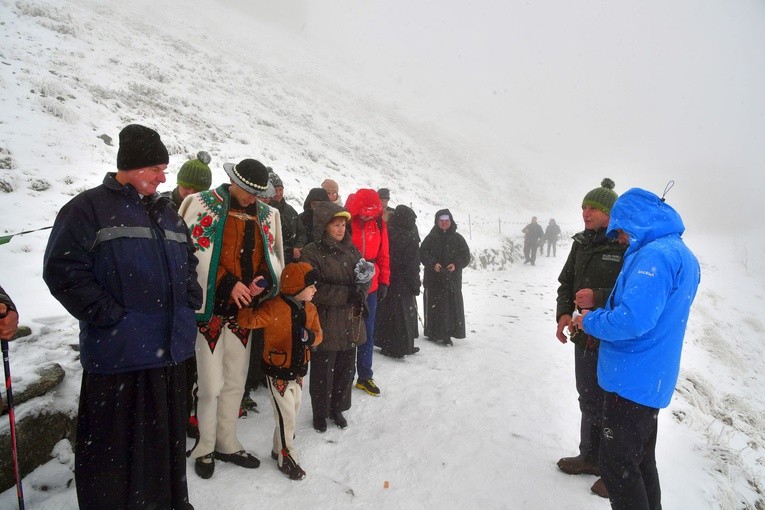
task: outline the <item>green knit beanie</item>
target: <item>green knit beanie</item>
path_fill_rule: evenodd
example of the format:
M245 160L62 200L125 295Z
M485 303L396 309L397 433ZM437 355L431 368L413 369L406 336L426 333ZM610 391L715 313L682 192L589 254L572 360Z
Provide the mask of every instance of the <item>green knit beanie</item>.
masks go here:
M614 181L608 178L604 178L601 182L601 187L596 188L587 193L584 198L582 203L582 207L591 206L609 215L612 207L618 197L617 193L612 190L615 186Z
M206 151L200 151L197 155L197 159L190 160L183 164L177 175L177 183L178 185L194 189L196 192L205 191L210 188L212 181L212 176L211 171L208 165L212 159Z

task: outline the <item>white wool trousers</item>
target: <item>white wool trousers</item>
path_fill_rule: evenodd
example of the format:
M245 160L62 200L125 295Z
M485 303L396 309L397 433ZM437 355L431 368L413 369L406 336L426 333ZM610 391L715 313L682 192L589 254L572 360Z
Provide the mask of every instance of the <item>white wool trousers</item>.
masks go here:
M197 414L200 435L199 440L191 454L191 458L198 458L214 451L226 454L234 453L244 449L236 435L236 427L247 375L252 341L248 341L246 348L239 339L228 327L224 327L212 353L205 337L198 333L195 348L198 376L198 394Z
M302 386L295 380L287 380L275 378L268 376L270 394L274 412L275 426L273 441L273 452L278 453L278 465L282 466L285 453L291 456L295 463L299 463L298 453L294 448L294 442L296 419L302 402Z

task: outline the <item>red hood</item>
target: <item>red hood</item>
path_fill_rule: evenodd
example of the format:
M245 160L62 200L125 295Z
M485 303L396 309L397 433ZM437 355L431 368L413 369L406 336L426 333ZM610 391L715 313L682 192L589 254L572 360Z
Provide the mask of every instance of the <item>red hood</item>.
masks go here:
M370 189L360 189L347 198L346 208L354 218L363 216L368 217L375 218L382 215L382 203L376 190Z

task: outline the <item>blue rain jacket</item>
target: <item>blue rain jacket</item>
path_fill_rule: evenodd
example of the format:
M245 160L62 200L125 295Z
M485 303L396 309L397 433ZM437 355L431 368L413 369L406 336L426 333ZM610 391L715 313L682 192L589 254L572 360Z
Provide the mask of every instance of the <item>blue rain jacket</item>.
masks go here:
M635 187L619 197L611 211L607 235L615 238L619 229L628 233L630 244L625 254L623 267L605 307L591 312L584 317L583 326L586 333L601 339L598 367L598 382L603 389L648 407L661 408L668 406L677 381L683 340L691 305L700 281L700 269L697 259L680 238L685 228L678 213L654 194Z

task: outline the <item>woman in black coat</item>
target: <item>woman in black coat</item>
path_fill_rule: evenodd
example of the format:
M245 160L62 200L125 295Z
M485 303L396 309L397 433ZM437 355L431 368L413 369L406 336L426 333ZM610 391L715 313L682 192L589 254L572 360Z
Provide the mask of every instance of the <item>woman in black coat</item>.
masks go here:
M462 290L462 270L470 263L470 254L468 246L464 238L455 231L457 227L449 210L443 209L436 213L434 226L422 242L420 249L420 259L424 267L424 306L425 324L424 333L430 340L443 342L447 346L453 345L451 338L465 339L465 320Z
M418 337L417 322L417 311L415 297L420 294L419 253L419 236L416 225L416 215L412 209L404 205L399 205L391 216L388 225L388 233L390 260L390 284L386 298L378 303L375 327L375 344L382 348L382 354L390 357L399 358L418 352L420 348L414 347L414 338Z

